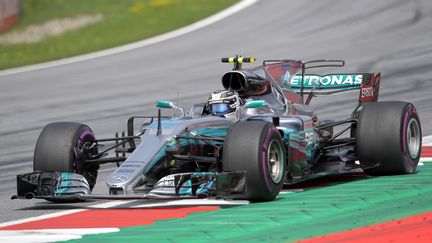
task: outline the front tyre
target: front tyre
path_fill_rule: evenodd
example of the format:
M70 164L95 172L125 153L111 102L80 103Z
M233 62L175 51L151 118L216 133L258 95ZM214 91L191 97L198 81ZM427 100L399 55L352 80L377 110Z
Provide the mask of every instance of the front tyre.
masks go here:
M367 104L360 113L357 132L357 152L361 163L372 163L379 164L378 167L365 170L368 174L375 175L408 174L414 173L420 158L422 137L421 127L419 118L415 108L412 104L405 102L391 101Z
M286 153L283 141L279 132L271 123L260 121L250 121L246 122L239 122L230 127L229 131L223 146L223 171L246 171L246 194L238 198L257 202L273 200L281 191L285 178Z
M92 190L96 182L99 165L88 165L84 163L83 158L77 157L77 151L81 151L84 146L91 144L95 141L95 137L91 129L87 126L83 124L70 122L55 122L45 126L38 138L34 154L33 167L34 171L72 172L84 176Z

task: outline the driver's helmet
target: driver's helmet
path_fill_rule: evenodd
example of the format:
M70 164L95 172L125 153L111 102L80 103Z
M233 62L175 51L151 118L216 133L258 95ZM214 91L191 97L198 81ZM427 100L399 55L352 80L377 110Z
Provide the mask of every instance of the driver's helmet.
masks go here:
M236 112L237 108L239 108L241 104L241 100L237 92L224 90L218 90L220 91L215 91L210 95L207 103L207 107L209 114L229 118L236 118Z

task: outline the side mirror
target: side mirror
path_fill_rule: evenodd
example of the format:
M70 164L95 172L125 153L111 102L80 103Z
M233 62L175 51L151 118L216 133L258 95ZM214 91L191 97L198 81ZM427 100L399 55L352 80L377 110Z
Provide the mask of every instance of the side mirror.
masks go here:
M169 101L161 100L157 100L156 103L156 107L161 108L173 108L172 117L174 117L174 110L176 110L180 111L180 117L182 117L184 116L184 112L182 108L177 107L173 102Z
M156 103L156 107L161 108L174 108L175 106L173 102L169 101L161 100L157 100Z

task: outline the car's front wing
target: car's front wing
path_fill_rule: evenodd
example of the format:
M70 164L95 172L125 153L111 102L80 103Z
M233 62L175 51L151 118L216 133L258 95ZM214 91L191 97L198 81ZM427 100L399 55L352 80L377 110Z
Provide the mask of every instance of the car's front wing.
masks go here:
M108 194L92 194L90 187L86 179L81 175L73 173L51 172L35 172L19 175L17 175L17 194L11 198L16 199L29 199L34 198L45 199L55 201L69 201L101 199L180 199L217 197L230 198L240 198L247 190L245 182L246 172L196 172L176 174L165 176L156 183L151 190L144 192L138 191L132 194L120 194L116 195Z

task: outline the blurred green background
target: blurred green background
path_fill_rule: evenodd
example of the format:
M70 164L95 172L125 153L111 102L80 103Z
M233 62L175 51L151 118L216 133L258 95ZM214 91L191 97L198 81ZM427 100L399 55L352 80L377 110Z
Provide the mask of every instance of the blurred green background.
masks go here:
M22 12L20 21L16 26L0 34L0 69L4 69L68 57L108 48L140 40L166 32L190 24L224 9L240 0L22 0ZM97 22L88 24L75 30L70 30L54 36L56 32L61 32L65 25L73 25L85 18L91 18ZM31 39L35 32L42 32L48 32L41 40L31 43L22 43L22 39L27 36ZM51 25L46 25L49 21Z

